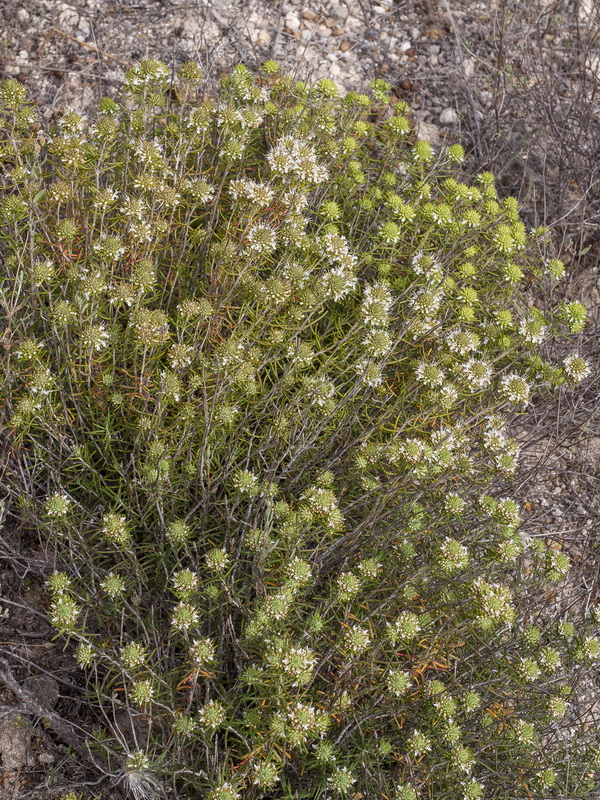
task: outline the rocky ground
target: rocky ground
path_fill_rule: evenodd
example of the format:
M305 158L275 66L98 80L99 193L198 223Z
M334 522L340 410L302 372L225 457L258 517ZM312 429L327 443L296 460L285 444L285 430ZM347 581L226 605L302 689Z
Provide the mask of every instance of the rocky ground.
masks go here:
M600 145L597 134L600 115L600 7L596 0L375 0L322 1L275 0L0 0L0 73L26 82L45 120L65 105L91 113L98 98L115 92L127 68L145 56L157 57L172 65L194 58L215 78L240 61L252 67L271 57L302 78L331 77L347 89L363 89L372 77L385 77L398 97L409 101L421 136L436 145L447 139L460 140L467 147L470 170L492 169L503 190L519 197L528 224L553 223L562 258L572 268L567 294L584 297L591 310L585 352L598 369L581 394L536 408L537 417L521 433L528 443L519 487L528 532L569 553L575 566L571 578L546 598L548 614L561 615L568 606L583 612L600 598L600 491L600 442L598 333L600 302L597 284L600 236ZM0 797L54 800L73 786L97 796L71 755L81 745L76 726L87 724L79 676L67 649L53 639L44 617L43 567L49 555L8 537L0 545L0 634L6 658L0 657ZM597 724L600 717L599 686L589 682L580 688L580 724ZM56 727L36 724L42 714L73 720L71 740L57 735Z

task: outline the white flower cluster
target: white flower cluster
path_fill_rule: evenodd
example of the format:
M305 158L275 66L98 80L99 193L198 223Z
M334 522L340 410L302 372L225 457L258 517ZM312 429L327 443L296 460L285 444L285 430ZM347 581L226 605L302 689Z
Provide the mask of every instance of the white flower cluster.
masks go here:
M246 255L259 255L272 253L275 249L277 245L277 237L275 232L270 226L263 223L258 223L250 228L246 238L245 251Z
M153 170L164 165L163 156L164 151L160 142L156 139L152 140L144 139L138 139L132 143L132 152L145 168Z
M389 312L393 303L391 291L385 286L381 284L366 285L364 292L361 308L363 319L366 325L372 328L384 328L388 326L389 322Z
M457 570L465 568L469 562L469 553L466 547L457 540L450 537L446 536L440 547L438 559L441 569L446 573L451 573Z
M478 349L480 342L479 337L474 333L458 329L449 333L446 338L446 343L450 351L455 354L460 356L464 356Z
M463 383L468 390L474 392L481 391L487 388L491 383L493 372L491 365L485 361L472 358L458 367L457 372Z
M302 500L306 502L313 515L324 523L330 528L335 530L340 528L343 524L343 517L339 509L337 497L333 491L323 487L317 486L309 488L301 498Z
M371 644L371 639L369 630L358 625L354 625L347 629L343 638L344 646L353 654L357 654L362 652Z
M318 184L327 180L329 176L327 168L318 162L316 151L312 145L293 136L284 136L273 146L266 157L273 174L278 177L290 179L296 179L304 183Z
M355 364L355 370L368 386L372 388L375 388L381 385L383 381L383 375L380 367L374 362L368 359L364 359Z
M589 376L591 369L589 363L576 353L566 357L563 361L563 367L565 372L569 379L576 383L579 383Z
M311 678L313 670L317 662L317 658L314 652L308 648L302 647L290 647L286 649L281 646L275 646L267 655L267 660L274 668L279 669L288 677L294 681L292 685L297 686L303 685L309 682Z
M271 729L274 734L282 738L286 737L291 743L297 746L304 743L312 736L325 733L330 723L329 715L306 703L296 702L289 707L286 711L275 714L271 721Z
M315 375L306 378L303 383L304 387L311 399L311 402L319 408L324 409L328 408L335 393L335 387L333 383L324 376Z
M418 383L420 383L429 388L434 388L442 385L445 380L445 373L440 367L433 363L423 361L418 364L415 371L415 377Z
M500 624L511 625L514 619L515 613L512 604L512 597L510 589L506 586L498 583L489 583L478 577L472 584L472 593L478 607L477 620L485 629L494 624Z
M443 299L443 293L438 289L432 290L424 290L417 292L411 300L410 305L416 314L420 317L422 321L433 322Z
M106 235L102 235L93 245L93 250L104 259L108 261L116 261L123 256L127 249L123 245L121 240L117 237Z
M520 404L527 405L531 394L531 389L527 381L522 377L515 373L511 373L502 377L500 381L500 387L503 394L509 401L515 404Z
M326 296L338 301L342 299L356 288L357 280L354 272L357 260L355 256L350 253L347 240L339 234L329 231L321 238L320 247L323 257L335 263L335 267L323 275L323 285Z
M408 611L402 611L393 623L388 623L387 628L387 636L394 645L399 642L408 642L414 639L419 633L422 627L418 617L415 613Z
M547 326L543 325L535 315L521 320L519 326L519 332L526 342L534 344L541 343L545 338L547 331Z
M421 251L419 251L413 255L411 262L412 269L415 274L429 278L433 282L437 282L441 277L441 269L439 263L436 258L430 255L426 255Z
M427 447L424 441L414 438L408 438L398 446L398 454L410 464L414 465L420 462L423 458Z
M483 432L483 444L486 451L491 453L495 453L506 449L509 444L509 440L506 434L506 421L499 417L488 417Z
M390 350L392 346L392 340L388 332L384 330L369 329L366 333L361 345L368 353L371 357L381 357L386 355Z
M256 203L262 207L267 206L272 202L274 195L274 189L268 185L263 183L259 183L249 179L232 180L229 186L229 193L235 199L244 199Z
M340 264L324 274L323 279L323 284L325 291L325 296L336 301L340 301L356 288L357 280L353 272Z
M241 108L236 108L225 103L220 103L216 110L215 120L218 127L229 126L234 126L238 127L243 131L251 130L260 126L264 116L264 111L257 106L249 106Z
M417 730L413 730L407 740L408 749L412 756L417 758L427 752L431 750L431 741L428 736Z
M88 122L85 116L75 111L66 111L58 122L58 127L62 133L71 136L80 136L85 132Z

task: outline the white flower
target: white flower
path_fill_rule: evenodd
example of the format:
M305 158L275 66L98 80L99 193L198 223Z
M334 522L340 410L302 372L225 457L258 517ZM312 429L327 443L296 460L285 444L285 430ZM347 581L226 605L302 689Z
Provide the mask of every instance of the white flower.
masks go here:
M249 179L233 180L229 188L229 192L234 199L240 198L252 201L263 207L270 204L274 196L274 189L267 184L259 183Z
M81 339L84 346L89 349L99 351L105 348L109 341L109 334L104 324L100 324L98 325L89 325L83 331Z
M362 346L366 349L369 354L374 357L380 357L386 355L392 347L392 339L386 330L369 329L367 332L362 342Z
M563 361L563 367L568 377L574 382L578 383L588 377L591 371L589 363L577 354L566 357Z
M501 378L500 383L501 391L510 402L517 404L522 404L526 405L529 401L531 389L526 380L516 373L510 373Z
M547 330L547 326L543 325L536 317L530 317L526 319L522 319L519 325L519 332L524 338L526 342L532 343L536 344L542 342L545 337Z
M277 239L275 231L269 226L265 224L259 223L251 228L247 236L245 251L249 254L266 254L274 251L277 244Z
M267 160L273 174L279 177L296 178L306 183L318 184L328 179L328 171L324 166L318 163L316 152L312 145L293 136L283 136L268 153Z
M426 386L432 388L443 385L445 379L445 375L442 369L433 363L424 362L420 362L417 366L415 373L416 380Z
M367 359L363 359L355 365L355 369L358 375L361 376L368 386L375 388L383 383L383 376L380 367L375 363Z
M432 278L434 275L436 278L440 276L440 268L439 263L435 257L428 254L426 256L422 251L418 251L413 257L411 263L413 271L417 274Z
M456 330L448 334L446 338L446 343L450 351L459 355L466 355L476 350L480 344L478 336L471 332Z
M460 375L466 383L468 387L471 391L482 390L488 387L491 381L492 375L492 367L486 362L471 358L460 367L458 371Z
M389 312L393 303L391 291L385 286L381 284L366 285L361 306L361 310L364 322L369 326L375 328L385 328L389 323Z
M335 301L339 301L345 297L356 288L357 282L356 276L350 271L341 266L337 266L323 275L323 282L327 296Z

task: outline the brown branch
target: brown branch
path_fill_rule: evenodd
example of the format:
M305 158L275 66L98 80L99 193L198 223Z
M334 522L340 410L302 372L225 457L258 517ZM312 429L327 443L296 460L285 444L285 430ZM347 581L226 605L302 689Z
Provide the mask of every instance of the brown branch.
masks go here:
M123 66L128 68L132 67L132 64L121 59L103 50L92 44L83 41L53 26L51 30L78 44L95 52L105 57L115 61Z

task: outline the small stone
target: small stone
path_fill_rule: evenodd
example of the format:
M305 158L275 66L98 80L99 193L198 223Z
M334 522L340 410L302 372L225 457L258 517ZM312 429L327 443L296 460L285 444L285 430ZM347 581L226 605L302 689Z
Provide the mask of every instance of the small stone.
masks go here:
M89 22L85 18L80 18L79 23L78 29L81 35L86 39L90 36L91 30Z
M269 45L271 41L271 36L270 32L265 29L261 29L258 33L256 40L256 42L260 47L265 47Z
M27 766L34 766L35 762L31 748L32 727L29 719L18 713L11 713L0 725L0 754L2 758L2 766L5 772L17 771Z
M53 763L55 760L54 756L50 753L41 753L38 757L38 762L43 766L47 766Z
M332 34L335 36L342 36L344 33L344 29L339 27L335 27L334 29L333 27Z
M285 27L289 30L293 32L299 30L300 26L300 20L296 14L290 11L285 17Z
M429 56L429 62L431 66L437 66L439 62L439 59L437 55L433 54Z
M330 16L325 19L324 23L327 27L332 29L336 27L337 25L337 20Z
M452 125L456 123L458 119L458 113L454 108L450 107L446 107L441 111L439 118L440 124L445 125Z
M64 29L75 28L78 26L79 20L79 14L73 9L64 4L63 8L58 17L59 26Z
M466 78L472 77L475 71L475 63L474 59L470 58L465 58L462 63L464 74Z
M435 124L426 122L420 119L416 119L416 131L419 138L428 141L433 145L437 145L441 143L442 140L440 128Z
M351 44L349 41L345 40L343 41L342 41L339 47L339 48L342 52L346 52L351 49Z
M312 21L314 20L316 15L313 11L309 10L306 10L302 12L302 18L308 21Z

